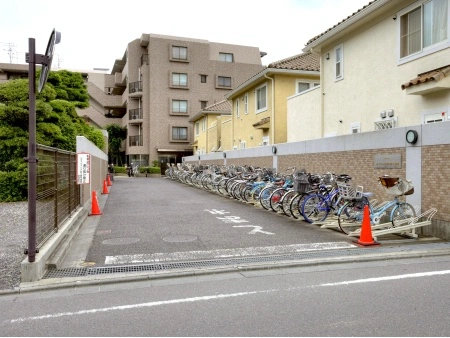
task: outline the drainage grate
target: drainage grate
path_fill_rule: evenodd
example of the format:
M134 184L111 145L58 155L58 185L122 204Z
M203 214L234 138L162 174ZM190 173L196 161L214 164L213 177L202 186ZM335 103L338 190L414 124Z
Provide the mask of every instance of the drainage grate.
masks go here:
M428 251L446 249L450 249L450 243L432 243L418 246L414 244L410 245L362 248L358 248L337 250L313 251L289 254L268 256L253 256L233 258L180 262L152 263L118 266L109 266L87 267L59 269L49 270L42 279L73 277L101 275L105 274L143 272L178 269L199 268L203 268L219 266L233 266L248 265L253 263L298 261L304 259L338 257L365 255L365 256L378 255L385 253L389 253L410 252L419 247L423 250Z
M391 252L411 251L414 245L400 248L387 247L383 248L378 247L376 250L365 248L358 248L342 250L337 250L315 251L289 254L268 256L254 256L224 259L220 259L180 262L153 263L118 266L107 266L72 268L49 270L42 279L74 277L100 275L118 273L128 273L167 270L195 268L202 268L220 266L237 266L255 263L290 261L315 258L342 257L349 256L377 254Z

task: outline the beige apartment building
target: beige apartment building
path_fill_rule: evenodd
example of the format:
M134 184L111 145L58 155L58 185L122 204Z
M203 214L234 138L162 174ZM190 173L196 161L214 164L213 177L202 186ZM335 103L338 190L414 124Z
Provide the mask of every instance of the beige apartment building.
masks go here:
M156 160L160 163L180 163L183 156L193 155L194 127L189 119L207 107L224 100L226 94L255 74L263 69L261 58L263 54L255 47L210 42L206 40L150 34L143 34L140 38L129 43L122 59L115 60L111 74L89 74L88 89L91 100L91 107L78 113L102 127L114 122L127 128L127 137L124 147L128 162L145 166Z

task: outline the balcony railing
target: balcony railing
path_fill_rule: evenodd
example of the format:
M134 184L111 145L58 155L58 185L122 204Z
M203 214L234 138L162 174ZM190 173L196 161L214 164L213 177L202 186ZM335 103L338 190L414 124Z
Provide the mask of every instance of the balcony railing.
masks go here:
M129 83L129 93L143 92L142 91L142 81L137 81L139 82L135 82Z
M137 108L139 109L130 109L129 112L129 120L143 119L142 118L142 108Z
M143 144L143 139L142 135L137 135L135 136L129 136L129 146L142 146Z

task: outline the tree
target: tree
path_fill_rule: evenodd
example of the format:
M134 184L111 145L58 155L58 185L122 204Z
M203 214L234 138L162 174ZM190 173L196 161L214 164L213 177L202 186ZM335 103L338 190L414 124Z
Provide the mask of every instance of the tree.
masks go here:
M81 135L86 137L100 148L104 148L104 139L101 131L90 126L76 113L76 107L84 108L89 105L89 97L81 74L67 71L50 72L46 86L36 97L36 143L70 151L76 151L76 136ZM4 180L0 182L0 186L4 186L4 181L12 182L11 178L7 179L4 173L21 172L28 170L23 159L27 156L29 104L28 79L19 79L0 84L0 171ZM22 197L9 197L8 200L18 200L26 198L21 190ZM14 177L27 177L22 174Z
M126 127L122 127L116 124L110 124L105 127L108 132L108 136L109 162L115 164L122 165L122 159L120 155L120 150L123 140L125 140L127 132Z

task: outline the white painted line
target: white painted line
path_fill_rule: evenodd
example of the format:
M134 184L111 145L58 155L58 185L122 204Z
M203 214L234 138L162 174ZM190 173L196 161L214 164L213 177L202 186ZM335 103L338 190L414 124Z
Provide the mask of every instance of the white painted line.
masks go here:
M346 281L334 283L329 283L319 285L321 286L332 286L345 285L363 283L377 282L381 281L394 280L412 278L428 277L429 276L441 275L450 274L450 270L446 270L442 271L436 271L420 273L408 274L392 276L362 279L350 281Z
M80 315L93 314L122 310L133 309L187 303L191 303L203 301L207 301L239 297L243 297L251 295L259 294L298 290L308 288L312 288L324 286L330 286L345 285L359 283L374 282L388 280L395 280L407 278L415 278L432 276L450 274L450 270L446 270L442 271L436 271L420 273L384 277L372 278L349 281L308 286L301 286L283 289L272 289L257 291L241 292L237 293L203 296L152 302L124 305L93 309L82 310L71 312L63 312L38 316L22 317L4 321L4 323L22 323L24 322L74 316Z
M102 308L86 310L82 310L73 312L66 312L42 315L40 316L23 317L14 319L7 321L10 323L20 323L28 321L40 320L47 319L51 319L63 317L80 315L93 314L120 310L135 309L141 308L175 304L212 300L236 297L240 297L245 296L262 293L268 293L278 291L280 291L275 289L273 290L254 291L248 292L244 292L229 294L222 294L210 296L195 297L189 298L160 301L136 304L117 306Z
M176 261L183 261L205 259L214 259L225 258L242 257L258 255L270 255L291 253L313 251L325 250L342 249L357 248L357 246L347 242L327 242L323 243L298 244L278 246L255 247L228 249L224 249L201 251L196 251L165 253L143 254L128 255L106 256L104 264L111 265L145 263L152 263Z

